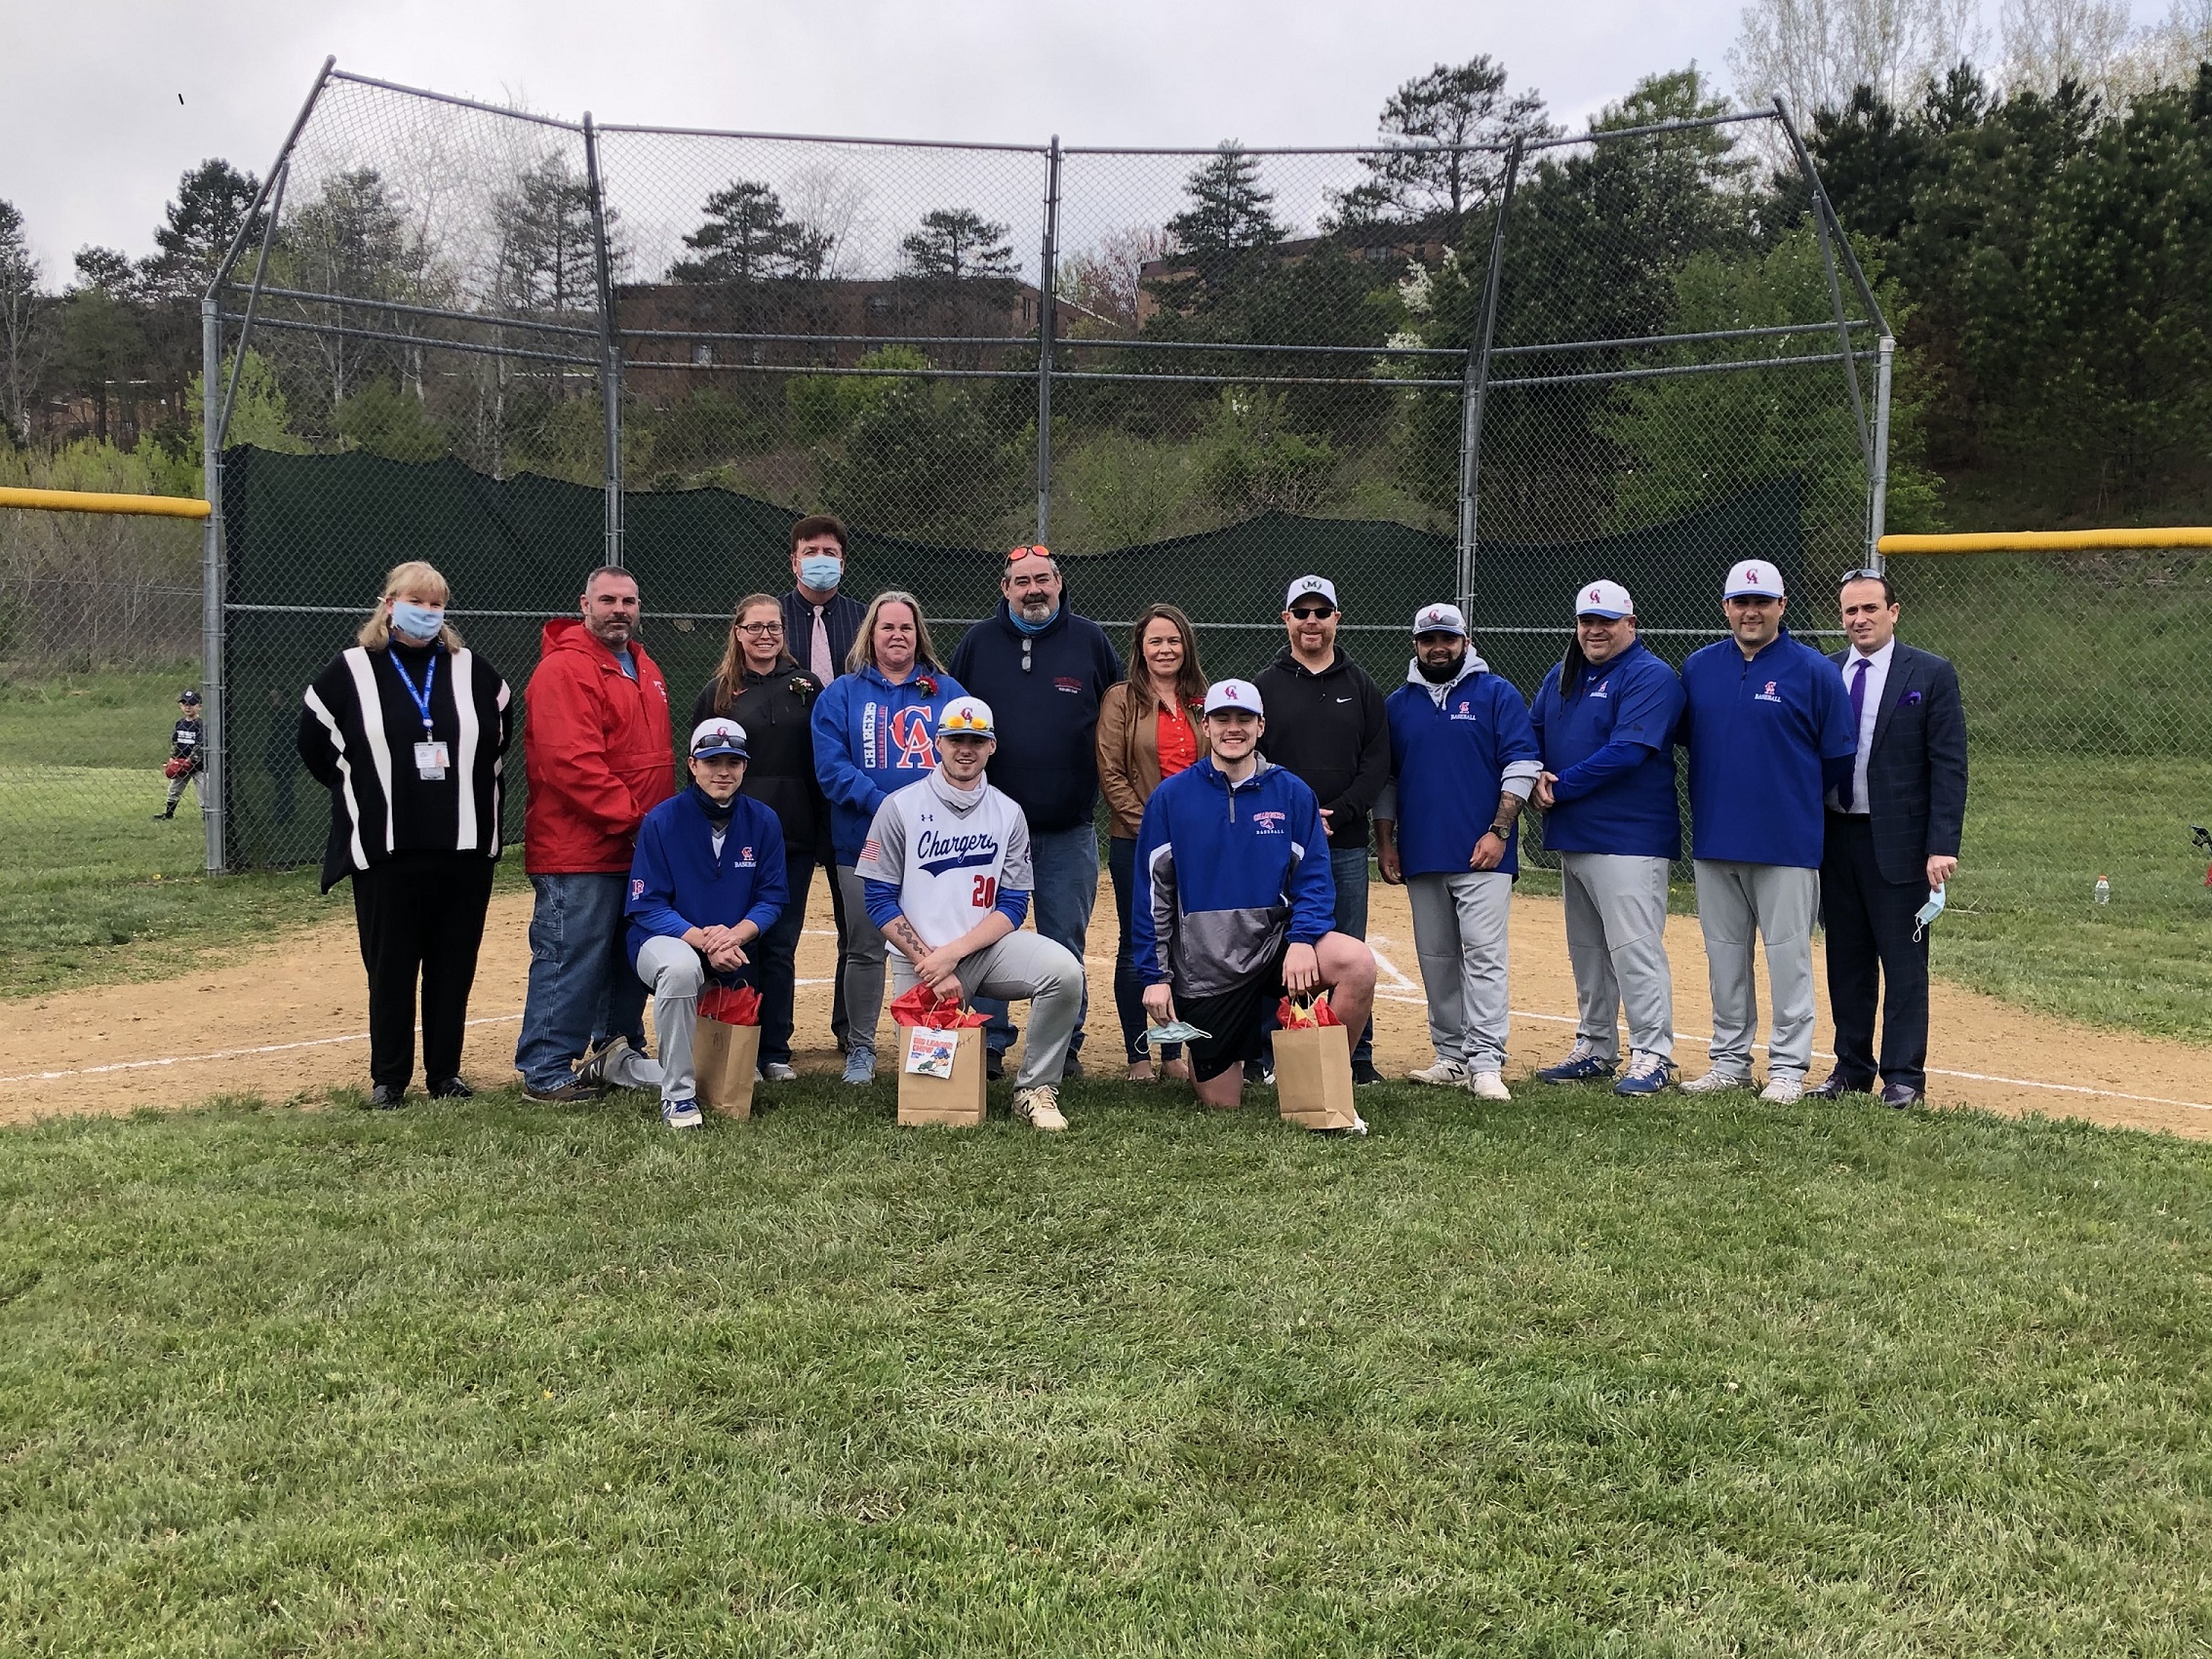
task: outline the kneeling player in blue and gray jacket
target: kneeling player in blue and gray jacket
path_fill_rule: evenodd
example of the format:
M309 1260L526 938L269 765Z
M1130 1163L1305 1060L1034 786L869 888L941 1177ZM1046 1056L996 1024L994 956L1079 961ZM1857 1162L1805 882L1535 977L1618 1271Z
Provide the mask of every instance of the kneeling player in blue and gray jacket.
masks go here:
M1326 988L1338 1019L1354 1034L1363 1029L1371 1009L1376 965L1366 944L1333 929L1335 907L1325 830L1313 789L1256 753L1265 723L1260 692L1248 681L1227 680L1209 687L1203 709L1211 754L1162 783L1146 803L1134 855L1132 952L1148 1015L1156 1026L1179 1016L1209 1034L1187 1045L1197 1094L1210 1106L1235 1107L1240 1099L1245 1066L1261 1055L1267 1014L1286 992L1303 995Z
M1484 1099L1510 1099L1503 1078L1509 1018L1507 968L1510 896L1518 873L1517 819L1541 771L1536 740L1521 694L1470 649L1464 617L1452 604L1433 604L1417 612L1407 680L1385 702L1391 736L1393 781L1375 814L1381 843L1379 865L1384 881L1408 887L1436 1061L1408 1075L1416 1083L1464 1087Z
M660 1090L663 1122L678 1129L700 1126L691 1052L698 996L710 975L724 985L753 981L748 946L777 921L789 896L783 837L773 810L739 792L747 767L746 733L735 721L720 717L701 722L692 731L688 751L691 785L649 812L640 827L627 891L628 947L633 968L653 993L659 1061L643 1058L620 1036L609 1040L585 1058L578 1081Z

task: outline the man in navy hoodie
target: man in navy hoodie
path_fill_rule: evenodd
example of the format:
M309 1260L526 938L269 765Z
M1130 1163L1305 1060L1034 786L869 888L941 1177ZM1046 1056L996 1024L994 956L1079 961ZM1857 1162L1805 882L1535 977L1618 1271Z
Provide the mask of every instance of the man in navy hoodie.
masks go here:
M777 920L789 896L782 832L772 810L739 793L747 764L746 734L737 722L719 716L697 725L689 742L690 786L649 812L640 828L626 894L627 940L633 970L653 995L659 1061L642 1059L619 1035L595 1050L578 1073L585 1083L660 1088L662 1121L675 1129L700 1125L692 1061L697 997L710 976L726 984L753 979L749 946Z
M1103 692L1124 678L1123 664L1103 629L1068 609L1060 570L1046 546L1013 548L1002 575L1002 602L995 616L968 630L951 658L951 673L963 689L997 710L997 744L987 780L1020 808L1029 825L1035 881L1033 899L1037 931L1083 960L1098 885L1096 725ZM1002 1001L978 998L974 1004L994 1016L986 1033L989 1076L998 1077L1015 1033ZM1080 1052L1088 992L1065 1064L1065 1076L1081 1076Z
M1239 1105L1245 1067L1260 1057L1268 1015L1284 994L1329 990L1332 1008L1349 1031L1360 1031L1371 1010L1376 964L1365 943L1334 929L1335 895L1320 804L1311 788L1256 752L1265 725L1261 694L1251 683L1229 679L1209 687L1204 709L1210 755L1162 783L1146 804L1134 855L1132 952L1149 1016L1156 1026L1180 1016L1208 1034L1186 1045L1198 1097L1217 1109Z
M1679 1086L1692 1094L1749 1086L1758 1016L1755 945L1764 942L1773 1008L1764 1099L1786 1105L1799 1100L1810 1060L1815 1009L1811 945L1825 835L1824 795L1850 775L1857 738L1840 671L1825 654L1792 638L1782 624L1787 602L1780 573L1769 561L1751 559L1731 567L1724 589L1724 613L1732 636L1690 654L1680 675L1685 703L1679 739L1688 750L1695 883L1714 1007L1710 1071Z

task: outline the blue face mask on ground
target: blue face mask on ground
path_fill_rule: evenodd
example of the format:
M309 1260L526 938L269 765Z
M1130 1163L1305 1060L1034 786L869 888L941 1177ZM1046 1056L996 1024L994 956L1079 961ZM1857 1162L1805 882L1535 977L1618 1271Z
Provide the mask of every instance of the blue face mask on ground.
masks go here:
M837 589L842 579L842 559L826 555L811 555L801 559L799 569L800 579L803 585L815 592L830 592Z
M444 626L444 611L442 607L429 607L395 598L392 606L391 620L393 629L409 642L418 645L429 645L438 638Z

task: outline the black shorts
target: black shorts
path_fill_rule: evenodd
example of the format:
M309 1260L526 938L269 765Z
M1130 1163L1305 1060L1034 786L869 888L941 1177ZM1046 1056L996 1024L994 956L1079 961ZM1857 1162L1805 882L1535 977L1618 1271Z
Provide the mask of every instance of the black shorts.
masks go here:
M1268 1017L1284 994L1283 968L1289 945L1285 942L1268 964L1244 984L1210 996L1174 999L1177 1017L1212 1035L1184 1046L1195 1080L1207 1081L1225 1072L1231 1065L1256 1063L1264 1055Z

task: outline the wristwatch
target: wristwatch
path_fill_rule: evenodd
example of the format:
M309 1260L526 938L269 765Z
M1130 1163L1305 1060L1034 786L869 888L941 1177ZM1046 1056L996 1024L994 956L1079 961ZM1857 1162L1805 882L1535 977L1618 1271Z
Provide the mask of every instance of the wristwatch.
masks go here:
M1512 846L1516 826L1511 824L1503 825L1492 823L1487 833L1496 837L1505 845Z

